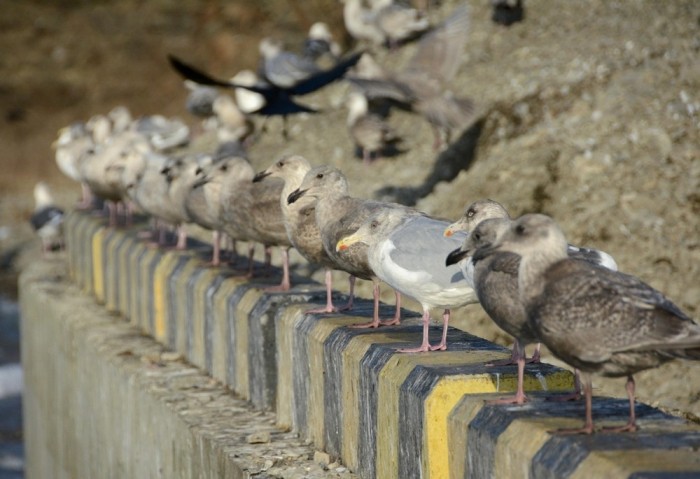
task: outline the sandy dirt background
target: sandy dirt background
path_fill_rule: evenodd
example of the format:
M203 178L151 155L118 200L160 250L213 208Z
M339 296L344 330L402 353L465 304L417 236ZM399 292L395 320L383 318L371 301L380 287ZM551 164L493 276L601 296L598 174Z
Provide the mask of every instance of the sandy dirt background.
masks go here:
M457 218L466 204L485 196L504 203L513 215L540 211L556 217L572 243L604 249L615 257L621 270L638 276L662 291L695 319L700 313L700 23L700 3L693 0L667 2L587 0L554 4L546 0L528 0L526 21L507 29L491 24L488 1L472 2L472 22L464 62L451 88L459 96L473 97L478 108L474 123L440 154L433 152L431 129L420 117L397 111L389 119L403 137L404 154L365 167L355 156L345 125L347 113L343 105L348 86L339 83L302 101L324 109L322 114L292 118L289 141L283 141L278 118L268 122L268 129L250 148L251 161L260 170L285 153L302 153L314 164L329 163L341 168L349 176L352 194L400 201L445 218ZM124 104L136 115L159 113L180 116L196 128L199 123L184 110L185 88L166 63L166 53L174 53L220 77L257 65L257 42L262 34L287 39L291 49L298 47L309 24L321 18L339 30L338 39L348 48L350 41L342 32L341 5L331 0L242 2L148 1L53 2L9 0L0 21L0 286L3 295L14 297L19 258L39 253L27 221L33 207L31 189L37 180L47 180L63 207L70 208L80 189L58 173L50 146L59 128ZM677 362L637 375L638 397L652 404L700 417L700 364ZM503 344L510 343L476 304L455 312L455 326ZM411 46L378 56L388 67L398 71L411 53ZM597 393L624 395L623 380L596 381ZM446 2L429 13L436 21L448 14L457 2ZM386 302L394 301L392 293L384 291ZM363 285L362 295L370 295L369 286Z

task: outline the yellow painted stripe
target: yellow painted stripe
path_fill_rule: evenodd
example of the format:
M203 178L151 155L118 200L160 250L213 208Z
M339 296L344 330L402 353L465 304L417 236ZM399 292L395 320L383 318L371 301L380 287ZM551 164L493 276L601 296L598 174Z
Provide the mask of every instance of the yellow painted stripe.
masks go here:
M324 357L324 349L325 341L333 331L341 327L368 320L367 319L348 316L336 317L320 318L313 329L309 331L307 347L307 355L309 363L309 369L312 373L309 379L309 395L307 405L307 415L309 436L318 449L324 450L325 445L325 438L324 429L325 425L324 380L325 376Z
M356 470L360 466L358 461L360 422L360 378L363 373L361 369L361 362L369 349L374 344L388 344L403 340L400 333L395 332L387 333L375 333L355 336L342 353L342 365L343 377L342 392L343 428L341 450L343 457L343 462L352 470ZM405 333L411 337L415 337L415 333ZM366 321L366 318L361 318L358 322Z
M213 301L215 316L215 320L212 326L212 369L211 373L214 378L229 386L227 373L228 369L228 360L229 354L228 350L232 345L229 344L229 336L228 299L235 291L239 287L246 282L245 279L232 277L224 280L213 297ZM236 353L233 350L231 357Z
M427 462L429 477L434 478L448 477L449 471L448 416L452 410L464 394L477 394L493 392L512 392L516 390L518 377L514 374L503 376L497 381L492 374L480 374L476 375L460 375L443 377L435 386L425 401L424 448L427 452L423 457ZM568 371L561 370L540 379L526 374L524 386L526 391L543 389L543 385L540 381L545 382L549 391L571 390L573 386L573 375ZM491 360L477 357L482 355L473 351L468 353L469 357L464 359L466 363L479 363Z
M278 325L276 329L277 371L276 424L283 429L290 429L295 426L294 421L294 413L296 406L296 399L294 395L294 366L296 359L294 352L294 342L296 326L303 318L306 310L311 308L310 304L300 303L286 305L278 320Z
M105 299L104 283L103 256L103 243L106 229L100 228L92 235L92 269L93 283L92 288L98 302L103 303Z
M547 431L552 429L551 425L542 421L526 419L515 420L498 436L494 454L494 467L493 472L495 478L528 477L531 463L534 457L542 447L551 437Z
M380 373L378 388L377 444L376 477L388 478L398 478L399 413L400 389L409 374L419 365L431 365L438 366L460 365L472 363L480 363L502 357L502 353L491 351L449 351L429 354L395 354L386 364ZM425 471L425 454L423 468ZM428 411L425 414L427 420ZM433 478L442 476L432 476Z
M162 259L154 271L153 297L154 305L154 336L156 340L163 343L167 343L168 339L167 334L168 330L167 325L167 321L172 317L169 313L168 298L168 280L174 266L175 266L180 255L171 251L165 253Z
M462 479L467 476L468 459L466 454L467 440L469 428L469 424L484 405L484 400L493 398L493 395L465 395L451 412L448 419L449 449L449 461L450 479Z
M249 316L250 312L262 295L261 289L251 288L242 297L236 306L234 315L235 325L235 377L233 388L239 395L246 399L250 399L249 374Z

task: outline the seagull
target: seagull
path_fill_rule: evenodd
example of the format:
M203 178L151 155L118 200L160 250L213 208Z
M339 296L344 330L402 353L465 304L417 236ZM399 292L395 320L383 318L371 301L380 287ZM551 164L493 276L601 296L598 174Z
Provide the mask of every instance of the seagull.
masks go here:
M326 58L334 63L341 57L341 48L339 44L335 42L327 24L323 22L315 22L310 28L302 50L302 55L311 60L317 65L324 63Z
M418 10L395 3L391 0L374 1L371 9L363 8L361 0L344 0L343 17L346 29L352 37L359 41L366 40L376 45L387 45L392 48L402 41L411 39L430 28L429 20Z
M348 117L347 122L350 133L355 143L362 151L363 160L364 164L369 165L373 159L379 158L384 150L388 147L400 141L400 139L390 125L379 116L369 111L368 99L361 92L350 92L347 99L346 104L348 108Z
M347 272L353 277L372 281L373 287L374 313L372 322L354 326L376 328L382 325L400 324L400 294L396 292L396 312L393 319L383 322L379 319L379 280L367 261L367 245L358 244L339 253L336 249L336 243L342 238L354 232L366 219L371 214L379 208L406 208L400 205L356 198L349 196L347 179L339 169L323 164L308 171L299 187L288 196L287 201L291 204L305 197L315 199L315 220L320 231L323 246L335 269ZM350 296L350 306L352 308L354 279L351 279Z
M90 150L94 148L94 141L85 123L77 122L59 130L57 140L51 145L55 150L55 160L58 168L64 175L73 180L80 183L81 187L81 199L76 206L80 209L89 208L92 203L92 194L88 186L83 179L80 170L80 162L84 160Z
M262 181L266 178L280 178L285 181L280 200L286 231L291 243L306 260L313 264L319 264L325 267L326 303L325 307L310 310L306 313L331 313L341 311L349 308L351 303L337 308L333 303L332 294L332 270L335 269L335 264L325 251L321 236L321 232L316 222L316 199L308 196L291 203L287 201L288 196L300 186L311 166L307 159L299 155L286 155L255 176L254 182ZM350 284L352 289L354 279L351 279Z
M377 78L349 76L348 80L362 89L370 100L377 98L387 98L408 106L414 111L422 115L431 125L434 135L434 148L438 149L443 143L443 135L446 143L450 141L451 132L456 129L463 129L473 117L474 105L470 99L457 97L447 88L447 84L453 79L462 64L469 23L469 8L464 5L457 8L443 23L421 39L413 56L400 72L386 72Z
M63 210L56 206L48 185L44 182L38 182L34 188L35 209L30 218L30 224L41 240L42 244L42 252L45 256L54 246L58 246L62 250L64 246L62 228L63 226L64 214Z
M635 277L587 262L569 258L567 240L556 223L548 215L530 214L515 220L493 245L478 249L472 259L477 263L496 253L503 252L513 253L521 257L518 273L519 294L526 311L529 325L538 337L558 358L583 372L586 406L585 423L581 428L557 430L559 434L593 434L591 374L613 377L627 377L626 389L629 400L629 420L624 426L607 429L614 432L637 431L634 402L635 392L634 373L656 367L675 358L700 360L700 325L696 323L661 293Z
M283 185L281 181L253 182L255 171L246 159L234 156L230 161L228 170L222 181L220 201L222 205L222 223L224 232L234 239L262 243L266 250L266 263L269 263L269 247L280 246L283 258L283 277L279 285L266 288L267 291L287 291L291 288L289 269L289 250L292 245L287 235L280 205L280 198ZM252 275L252 248L249 258L249 270L248 275Z
M436 219L414 210L391 208L380 208L367 218L357 231L340 239L335 246L340 253L358 242L366 245L369 265L376 276L404 295L410 296L420 303L423 309L423 341L419 347L399 350L411 353L447 349L446 338L451 309L478 302L476 293L457 266L444 266L444 257L464 240L465 234L460 234L448 239L442 234L448 222ZM431 311L434 307L443 309L443 329L441 341L437 346L430 345L428 336Z

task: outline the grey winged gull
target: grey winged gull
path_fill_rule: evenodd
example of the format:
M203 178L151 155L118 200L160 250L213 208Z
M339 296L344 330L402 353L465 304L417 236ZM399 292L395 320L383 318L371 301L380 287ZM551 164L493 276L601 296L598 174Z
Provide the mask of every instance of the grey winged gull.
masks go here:
M397 143L400 139L396 133L388 123L379 116L369 111L369 106L367 98L361 92L349 92L346 103L348 110L348 115L347 122L349 131L356 145L362 150L363 162L368 165L374 159L378 159L389 145Z
M337 307L333 304L332 295L332 271L335 265L324 249L320 230L316 222L316 199L309 196L304 197L292 203L287 202L288 196L300 186L306 174L312 168L307 159L299 155L286 155L267 168L256 175L254 181L261 181L268 177L273 178L281 178L284 182L280 202L286 230L291 243L304 258L311 263L324 266L326 271L325 278L326 291L327 295L325 307L310 310L306 313L330 313L347 309L348 305L341 307Z
M358 243L366 244L368 263L376 276L404 295L410 296L420 303L423 309L423 340L419 347L399 350L403 352L422 352L447 349L446 338L451 309L478 302L476 293L457 266L445 266L444 257L464 240L465 234L449 238L442 235L447 223L414 210L391 208L380 208L365 220L359 229L352 234L340 238L335 247L340 252ZM443 331L441 341L436 347L429 344L430 311L433 307L443 309Z
M63 250L63 229L64 212L56 204L49 188L45 182L37 182L33 191L35 203L35 208L30 218L30 224L39 237L42 243L42 253L46 255L55 245Z
M369 215L381 208L394 208L405 209L405 207L381 202L356 198L349 195L347 179L339 169L324 164L308 171L299 187L288 196L288 203L294 203L304 197L316 198L315 219L320 232L324 249L334 264L334 268L348 273L353 277L372 281L374 306L373 320L369 323L356 326L377 328L381 325L400 324L400 296L396 291L396 312L394 318L386 322L379 321L379 280L369 264L367 257L367 246L359 243L340 253L336 249L336 243L342 238L356 231ZM350 297L352 302L353 288L351 283Z
M261 39L259 46L259 51L262 56L263 72L265 78L272 84L281 88L289 88L319 72L319 68L312 59L284 50L281 42L269 37Z
M266 263L269 263L269 247L278 245L282 251L283 277L279 285L267 288L268 291L287 291L290 287L289 264L289 250L292 246L287 235L280 205L280 200L283 183L280 179L264 182L253 182L255 171L246 158L234 157L230 161L227 173L222 180L221 195L220 200L223 206L222 215L223 230L234 239L262 243L266 250ZM252 260L249 264L249 275L252 275Z
M660 292L633 276L568 257L566 237L555 222L548 216L536 214L523 216L513 222L492 246L479 249L474 254L474 261L479 261L496 252L511 252L521 257L518 273L519 292L526 311L529 324L537 336L558 358L582 372L586 405L585 422L582 428L558 430L563 434L582 433L589 434L593 432L591 374L597 374L610 377L627 377L626 389L629 401L629 420L624 426L608 429L617 432L637 430L634 405L635 387L633 376L637 372L656 367L675 358L700 360L700 325L696 323Z
M347 77L350 81L361 88L369 99L386 98L405 104L425 118L432 127L435 137L434 147L437 149L443 142L443 136L448 143L453 130L466 128L473 117L474 107L471 100L457 97L446 86L453 79L463 62L465 45L469 28L469 10L467 5L456 7L452 14L441 24L421 39L415 52L401 71L392 73L387 72L374 79L363 77Z

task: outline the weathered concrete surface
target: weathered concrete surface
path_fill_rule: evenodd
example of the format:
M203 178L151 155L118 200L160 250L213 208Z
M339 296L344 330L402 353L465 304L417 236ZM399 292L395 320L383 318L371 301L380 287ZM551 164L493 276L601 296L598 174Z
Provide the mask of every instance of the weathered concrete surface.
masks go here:
M30 264L20 278L20 300L22 312L22 357L26 377L24 407L28 478L164 478L327 477L350 478L355 477L337 464L329 471L310 460L315 451L274 426L274 415L252 411L246 403L235 398L218 383L141 333L138 328L107 312L66 280L66 265L61 256L50 261Z

